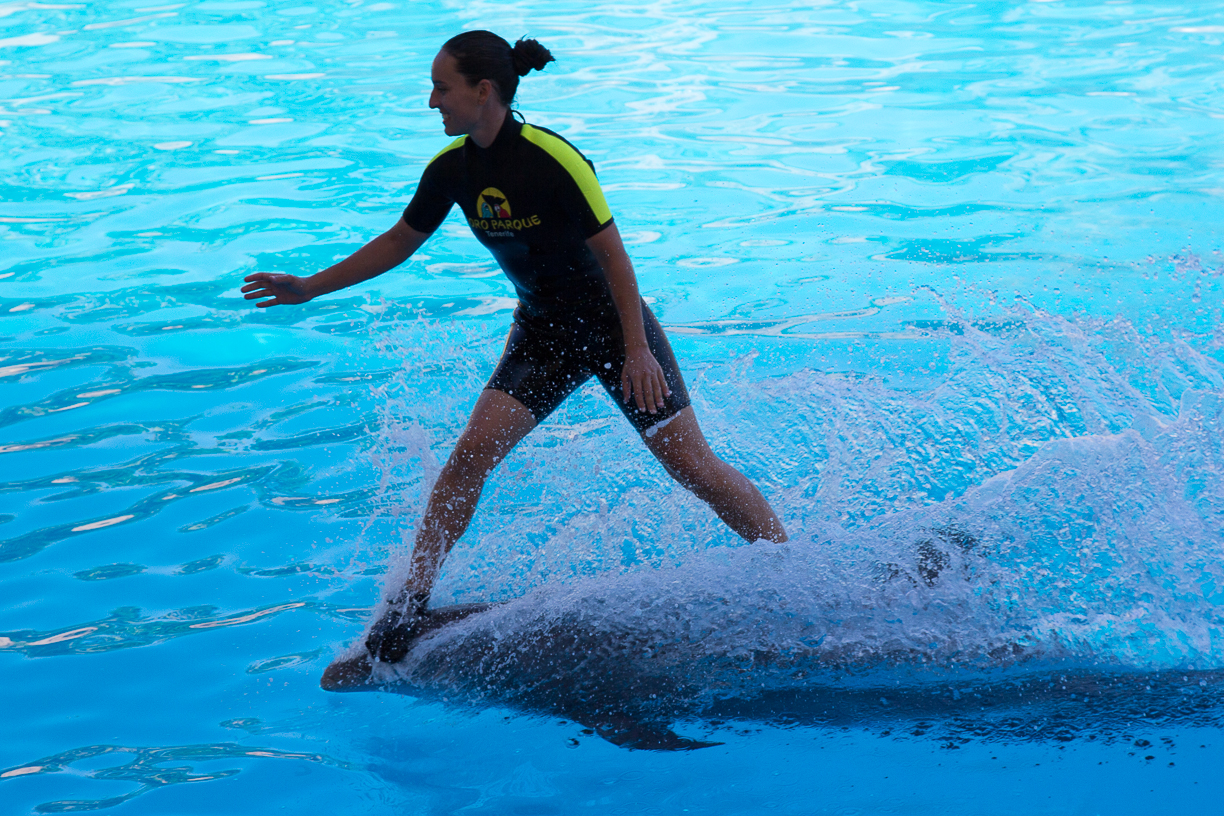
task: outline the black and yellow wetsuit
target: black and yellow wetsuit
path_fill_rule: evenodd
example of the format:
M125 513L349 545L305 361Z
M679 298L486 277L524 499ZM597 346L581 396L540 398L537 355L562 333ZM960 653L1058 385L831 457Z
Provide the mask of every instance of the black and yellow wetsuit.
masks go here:
M565 139L546 129L522 123L508 115L493 144L484 149L465 135L432 158L403 217L408 226L426 234L434 232L457 202L477 239L492 253L515 287L519 303L503 357L487 386L518 398L540 422L592 374L597 377L639 432L676 414L690 403L673 354L657 320L643 302L642 309L649 347L661 366L672 394L657 413L650 414L623 403L620 379L625 360L623 334L604 272L585 241L611 225L612 217L590 162Z

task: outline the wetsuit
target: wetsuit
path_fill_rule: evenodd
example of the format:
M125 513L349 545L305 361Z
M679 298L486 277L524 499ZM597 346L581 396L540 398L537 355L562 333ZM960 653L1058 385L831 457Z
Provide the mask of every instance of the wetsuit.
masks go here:
M550 130L521 123L509 115L491 146L483 148L464 135L432 158L403 217L407 225L426 235L436 230L457 202L477 239L492 253L515 287L519 302L503 355L487 386L519 399L540 422L591 375L596 376L636 429L642 431L688 407L690 401L673 354L658 321L643 302L642 311L648 344L672 393L654 415L624 403L620 377L625 361L623 331L604 273L585 241L609 226L613 221L591 164L576 148Z

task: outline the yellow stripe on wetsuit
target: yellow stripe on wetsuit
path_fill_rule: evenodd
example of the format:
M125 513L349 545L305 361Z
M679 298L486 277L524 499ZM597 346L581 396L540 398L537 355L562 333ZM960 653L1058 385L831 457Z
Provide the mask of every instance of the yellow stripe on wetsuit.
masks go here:
M460 137L444 148L433 157L428 164L431 164L443 155L450 151L463 146L467 137L466 135Z
M521 132L522 137L545 151L563 167L576 182L588 205L600 224L605 224L613 218L592 168L575 149L562 139L535 128L528 124L523 124Z

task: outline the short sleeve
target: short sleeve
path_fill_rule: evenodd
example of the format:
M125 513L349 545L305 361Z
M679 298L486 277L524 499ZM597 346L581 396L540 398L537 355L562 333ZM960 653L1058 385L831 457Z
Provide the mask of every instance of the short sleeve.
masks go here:
M454 202L452 198L446 194L442 176L442 163L436 158L425 169L412 200L404 210L403 219L407 225L413 229L426 234L432 234L446 218Z

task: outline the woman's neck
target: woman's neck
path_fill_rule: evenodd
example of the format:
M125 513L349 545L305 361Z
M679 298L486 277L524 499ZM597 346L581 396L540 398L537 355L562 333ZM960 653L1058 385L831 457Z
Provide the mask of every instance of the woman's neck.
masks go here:
M480 148L488 148L495 140L503 125L509 110L506 105L491 105L475 126L467 133Z

